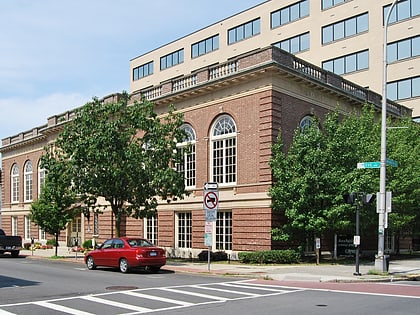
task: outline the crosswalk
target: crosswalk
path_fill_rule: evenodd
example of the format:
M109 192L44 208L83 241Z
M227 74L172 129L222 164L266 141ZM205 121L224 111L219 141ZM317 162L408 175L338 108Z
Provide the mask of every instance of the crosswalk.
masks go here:
M159 311L180 309L200 305L215 303L222 303L235 300L257 298L266 296L286 294L298 291L298 289L252 283L253 282L249 280L234 281L161 287L109 292L104 293L30 302L0 305L0 315L53 314L92 315L94 314L109 315L119 314L124 315L145 314Z

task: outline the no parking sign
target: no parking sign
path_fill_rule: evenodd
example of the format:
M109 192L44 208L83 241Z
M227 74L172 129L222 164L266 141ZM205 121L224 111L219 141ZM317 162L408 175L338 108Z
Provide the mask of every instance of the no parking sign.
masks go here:
M219 202L219 198L218 185L217 183L205 183L204 188L204 194L203 207L206 212L206 221L210 222L218 220L217 219L217 214Z

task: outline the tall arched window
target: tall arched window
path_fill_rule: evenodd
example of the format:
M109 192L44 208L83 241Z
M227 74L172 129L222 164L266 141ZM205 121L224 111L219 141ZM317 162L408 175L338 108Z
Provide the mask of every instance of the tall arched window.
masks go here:
M19 202L19 168L16 163L12 166L11 177L11 199L12 203L16 203Z
M33 170L32 163L31 161L27 161L25 164L24 171L24 179L25 177L24 184L24 201L32 201L33 181Z
M178 144L178 148L179 152L182 156L183 162L177 165L177 171L184 173L185 184L186 188L195 187L196 183L196 147L195 149L196 137L195 133L191 125L185 124L180 128L185 131L186 137L183 142Z
M39 197L41 190L41 188L45 181L45 169L41 168L41 164L39 161L38 166L38 197Z
M236 143L237 129L234 121L229 115L221 115L215 122L211 131L211 168L210 172L211 180L220 184L236 184L236 176L237 154Z

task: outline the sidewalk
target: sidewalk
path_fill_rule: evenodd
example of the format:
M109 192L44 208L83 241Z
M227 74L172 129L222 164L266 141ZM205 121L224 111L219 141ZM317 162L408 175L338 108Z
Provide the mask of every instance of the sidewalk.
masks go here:
M355 265L323 263L318 265L314 264L286 265L251 265L241 264L237 262L212 262L209 267L208 262L175 262L168 260L168 263L161 269L177 272L196 273L247 277L271 280L290 281L342 282L385 281L416 280L420 280L420 258L412 258L414 259L392 260L390 262L388 275L369 275L369 271L374 270L374 262L368 263L361 263L359 266L360 277L353 274L356 272ZM71 261L77 263L84 264L83 257L83 253L76 253L71 251L66 247L59 247L58 252L58 256L63 256L66 261ZM33 252L26 250L22 250L20 254L32 258L52 257L55 253L55 249L49 249L45 250L39 249Z

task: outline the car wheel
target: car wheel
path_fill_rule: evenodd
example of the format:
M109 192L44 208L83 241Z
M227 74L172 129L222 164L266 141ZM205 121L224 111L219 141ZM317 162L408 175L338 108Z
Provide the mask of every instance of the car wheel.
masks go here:
M119 264L119 268L122 273L128 273L129 271L129 265L127 259L123 258L121 258Z
M12 251L11 254L11 256L15 258L19 257L19 252L21 251Z
M92 256L88 256L90 257L87 257L86 263L87 267L89 270L93 270L96 269L96 265Z

